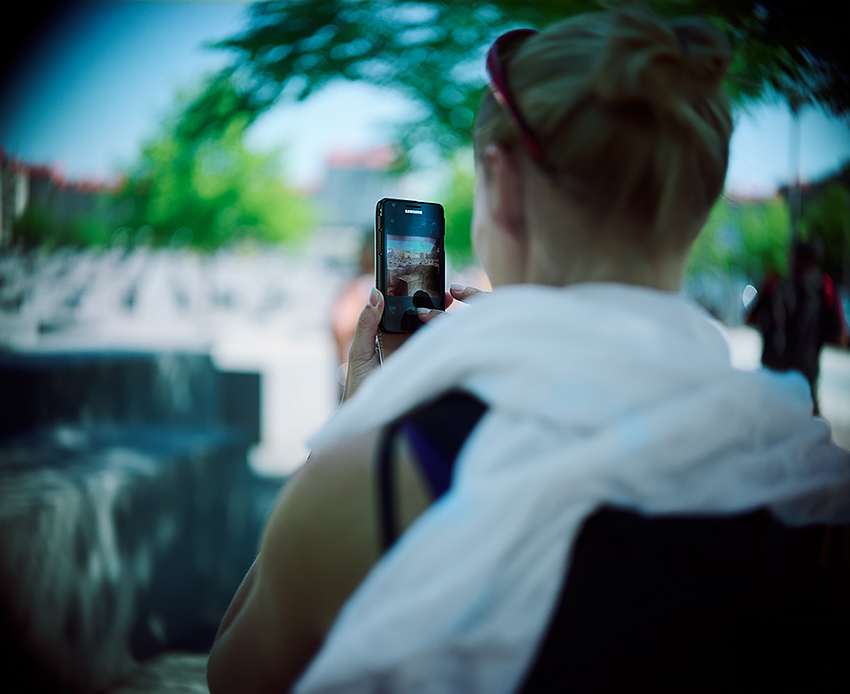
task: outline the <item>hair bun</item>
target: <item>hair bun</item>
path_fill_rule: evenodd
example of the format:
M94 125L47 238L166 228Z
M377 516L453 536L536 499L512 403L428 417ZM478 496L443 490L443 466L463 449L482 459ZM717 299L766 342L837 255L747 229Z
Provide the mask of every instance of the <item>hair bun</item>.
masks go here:
M591 74L591 89L599 98L612 103L645 102L660 105L672 105L681 98L687 101L712 95L720 88L732 56L728 41L722 32L708 21L696 18L681 18L668 23L661 20L651 11L639 6L618 10L618 19L610 28L606 49Z

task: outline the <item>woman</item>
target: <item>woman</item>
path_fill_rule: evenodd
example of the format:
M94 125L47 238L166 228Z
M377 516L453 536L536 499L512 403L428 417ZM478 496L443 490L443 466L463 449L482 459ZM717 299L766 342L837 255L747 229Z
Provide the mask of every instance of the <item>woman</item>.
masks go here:
M815 418L803 378L733 370L724 338L706 315L679 294L688 250L723 187L732 125L722 83L730 57L725 39L711 24L690 18L665 23L646 10L631 9L580 16L542 31L511 32L497 41L486 60L491 86L483 97L475 132L477 177L472 240L495 291L458 316L438 317L376 371L375 337L384 299L375 291L361 314L350 355L345 404L314 440L311 461L287 486L269 521L259 557L223 622L207 671L211 691L368 691L515 691L535 651L569 562L572 543L584 517L604 503L650 512L733 513L766 506L785 521L798 524L849 519L850 464L847 454L831 445L828 425ZM412 410L459 391L467 430L452 433L458 454L448 490L432 483L429 446L441 441L420 419L400 425ZM469 299L475 290L452 288L453 299Z

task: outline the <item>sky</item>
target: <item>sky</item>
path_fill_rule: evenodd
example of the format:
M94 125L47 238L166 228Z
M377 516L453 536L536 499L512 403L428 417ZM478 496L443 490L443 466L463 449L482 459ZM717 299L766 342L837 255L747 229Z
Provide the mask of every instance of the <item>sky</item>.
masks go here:
M206 47L210 43L236 34L248 24L248 4L236 2L88 1L78 3L48 30L41 31L19 56L18 66L0 92L0 146L10 155L30 163L54 165L67 179L109 181L136 159L142 143L155 134L158 125L173 106L177 94L196 86L201 78L228 65L234 54ZM353 152L390 143L394 124L415 115L417 106L394 92L364 84L337 82L301 103L276 105L248 130L247 145L259 151L281 150L285 175L296 187L313 188L321 184L327 157L335 151ZM785 105L759 106L738 115L732 144L726 192L756 196L770 195L790 178L792 118ZM804 182L831 173L850 158L850 124L809 106L802 113L800 124L800 168Z
M433 252L437 242L433 239L411 236L401 236L388 234L388 247L390 247L413 253L423 253L430 254Z

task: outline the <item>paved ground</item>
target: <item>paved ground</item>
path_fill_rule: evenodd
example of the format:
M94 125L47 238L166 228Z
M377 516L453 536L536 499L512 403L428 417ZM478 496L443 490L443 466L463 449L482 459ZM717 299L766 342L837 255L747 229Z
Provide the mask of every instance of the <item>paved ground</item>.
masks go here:
M206 682L206 655L182 653L166 653L141 666L128 677L127 681L109 689L108 694L210 694Z

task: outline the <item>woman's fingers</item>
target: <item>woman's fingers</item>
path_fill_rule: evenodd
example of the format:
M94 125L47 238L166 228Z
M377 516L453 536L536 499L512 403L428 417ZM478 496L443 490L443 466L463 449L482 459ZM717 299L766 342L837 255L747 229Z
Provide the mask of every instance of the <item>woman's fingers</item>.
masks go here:
M349 352L348 367L344 392L342 400L350 398L369 374L380 365L379 353L376 349L376 338L378 334L380 321L384 308L384 296L374 287L371 291L369 301L360 314ZM475 288L456 284L452 284L446 296L447 307L455 300L465 301L483 292ZM409 336L405 335L398 336L386 334L382 336L386 343L382 346L384 350L384 358L397 349ZM427 323L443 313L441 310L418 308L417 314L422 323Z
M424 323L426 324L438 316L443 314L444 312L440 310L436 309L417 308L416 310L418 318Z
M475 288L457 284L452 284L446 295L446 309L456 300L465 301L477 295L487 293ZM445 312L435 309L417 308L417 314L420 320L426 324Z
M457 284L452 284L450 287L450 293L453 298L461 301L465 301L477 295L487 293L476 288Z
M445 311L437 309L417 308L416 311L420 321L427 324L430 321L445 312ZM450 292L445 292L445 304L446 310L454 302L454 298Z

